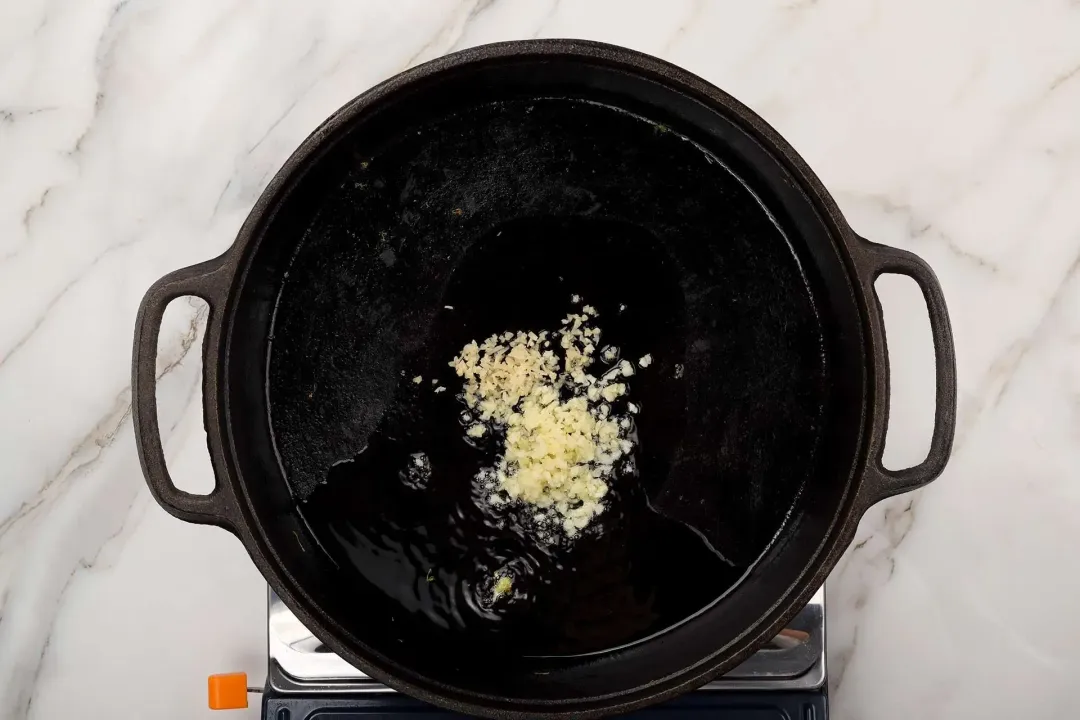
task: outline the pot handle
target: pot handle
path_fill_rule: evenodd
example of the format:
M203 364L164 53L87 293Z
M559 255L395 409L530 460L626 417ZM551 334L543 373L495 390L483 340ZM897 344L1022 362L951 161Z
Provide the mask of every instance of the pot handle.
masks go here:
M943 293L935 274L928 264L913 253L861 239L857 256L868 297L873 297L873 306L870 310L873 345L876 349L875 365L878 369L874 379L877 396L885 399L875 404L875 414L868 452L869 461L862 485L866 508L891 496L924 486L938 477L943 471L951 453L955 433L957 393L954 345L950 321ZM889 379L887 350L882 309L874 284L878 277L888 273L903 275L913 279L920 288L927 306L935 354L936 378L936 396L934 428L927 457L919 464L903 470L890 470L883 467L882 460L888 424Z
M156 370L158 338L163 315L170 302L180 297L195 296L204 300L209 307L206 335L207 347L216 335L221 319L221 307L228 291L231 275L225 255L218 258L174 271L156 281L143 296L136 319L132 368L133 422L139 459L149 488L156 501L173 516L192 523L216 525L232 530L235 504L231 491L215 472L215 487L208 495L200 495L180 490L173 482L167 469L159 428L156 397ZM210 371L204 351L204 374ZM204 397L204 402L210 402L212 398Z

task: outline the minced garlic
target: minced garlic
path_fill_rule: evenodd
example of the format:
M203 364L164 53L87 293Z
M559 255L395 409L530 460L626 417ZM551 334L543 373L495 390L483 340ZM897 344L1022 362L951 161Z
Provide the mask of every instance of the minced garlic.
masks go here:
M512 578L507 575L498 575L493 587L493 595L492 600L493 602L506 595L511 593L512 589Z
M614 383L603 388L600 394L606 401L611 402L623 394L624 394L626 386L622 383Z
M490 502L522 501L542 510L533 515L542 526L557 520L567 536L573 537L604 509L602 502L618 461L631 452L633 445L628 435L631 424L613 412L610 404L627 392L626 384L613 379L633 372L617 366L599 378L587 371L593 363L601 332L589 323L599 313L587 304L580 314L568 314L558 332L507 332L491 336L482 343L470 342L450 364L464 381L463 399L470 412L466 435L476 438L484 434L488 424L503 434L504 444L496 465L482 471L479 478L491 492ZM554 339L562 350L561 359L549 346Z

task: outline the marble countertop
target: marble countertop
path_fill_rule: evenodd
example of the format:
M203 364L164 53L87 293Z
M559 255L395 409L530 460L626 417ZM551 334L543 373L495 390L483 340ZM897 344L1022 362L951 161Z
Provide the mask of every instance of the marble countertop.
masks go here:
M1064 717L1074 714L1073 681L1080 668L1080 574L1068 570L1080 541L1080 7L1075 0L772 0L765 2L542 0L416 0L258 3L250 0L29 0L0 7L0 516L0 717L102 717L187 718L206 717L205 676L240 669L260 683L265 667L265 585L237 541L224 532L174 521L150 499L138 467L130 417L129 357L135 306L150 283L168 271L214 256L228 246L265 183L309 131L355 94L405 68L467 45L514 38L574 36L622 44L678 63L737 96L775 126L815 169L861 235L920 253L938 272L954 320L959 376L959 426L952 463L935 485L874 507L829 583L829 654L834 717L844 720ZM932 356L925 310L911 282L891 277L881 280L895 378L887 464L900 468L922 459L932 422ZM160 402L169 465L182 487L207 489L213 484L201 425L199 341L205 309L185 300L171 306L162 335Z

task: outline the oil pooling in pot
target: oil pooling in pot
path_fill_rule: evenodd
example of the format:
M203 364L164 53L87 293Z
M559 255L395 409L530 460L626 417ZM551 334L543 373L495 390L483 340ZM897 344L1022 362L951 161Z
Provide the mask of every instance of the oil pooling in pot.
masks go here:
M686 618L723 593L742 573L721 560L690 530L650 511L634 472L622 472L612 480L605 511L575 538L539 538L532 510L522 504L490 502L491 491L475 481L476 468L497 462L497 443L475 443L479 450L454 437L381 437L353 460L337 464L303 509L312 528L322 528L322 543L339 563L353 568L397 602L418 623L428 623L474 642L491 640L527 655L569 655L610 649L647 636ZM425 446L431 474L426 483L417 484L412 448Z
M684 404L672 388L675 360L664 346L678 311L661 296L628 303L618 275L601 280L582 274L559 282L558 275L570 275L555 259L531 258L528 303L511 319L496 319L479 327L459 328L462 318L490 316L479 278L506 260L498 255L475 257L457 273L473 273L471 282L460 282L438 319L428 364L403 369L395 402L363 452L331 469L327 479L302 507L306 520L338 564L359 574L399 605L419 636L425 627L448 635L446 642L492 643L524 655L574 655L611 649L648 637L693 615L727 591L746 571L718 557L694 531L651 511L642 472L663 474L683 432L684 422L678 415ZM461 398L462 382L447 364L469 340L511 328L538 332L558 326L573 291L597 308L604 337L595 348L595 376L617 375L632 391L606 404L632 442L606 482L604 509L571 538L540 521L537 506L515 500L492 502L493 487L476 479L484 468L498 468L506 450L504 436L489 422L482 433L467 433L481 419ZM429 385L434 378L451 391L436 395ZM625 375L624 363L638 367L633 377ZM629 256L627 262L656 266ZM635 359L646 357L647 372Z

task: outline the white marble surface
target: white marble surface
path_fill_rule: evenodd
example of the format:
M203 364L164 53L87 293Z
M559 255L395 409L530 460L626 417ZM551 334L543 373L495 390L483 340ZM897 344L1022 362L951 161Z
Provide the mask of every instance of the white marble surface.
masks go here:
M1080 574L1073 572L1080 522L1080 3L1061 0L801 0L739 1L439 0L260 2L254 0L29 0L0 7L0 716L186 718L205 717L205 675L238 668L262 678L264 586L239 545L227 533L173 521L150 500L137 465L129 412L129 353L134 310L147 285L169 270L213 256L227 246L269 177L311 129L352 96L393 73L456 48L510 38L574 36L624 44L679 63L738 96L782 132L818 172L858 231L872 239L917 251L934 265L950 302L959 356L960 426L951 466L936 485L877 507L864 519L856 544L829 581L833 716L845 720L1068 717L1075 714L1072 684L1080 669ZM182 301L171 308L162 340L162 408L170 465L183 486L207 488L212 483L200 420L199 306ZM932 377L927 322L910 282L882 280L896 379L888 461L896 467L916 461L928 443Z

